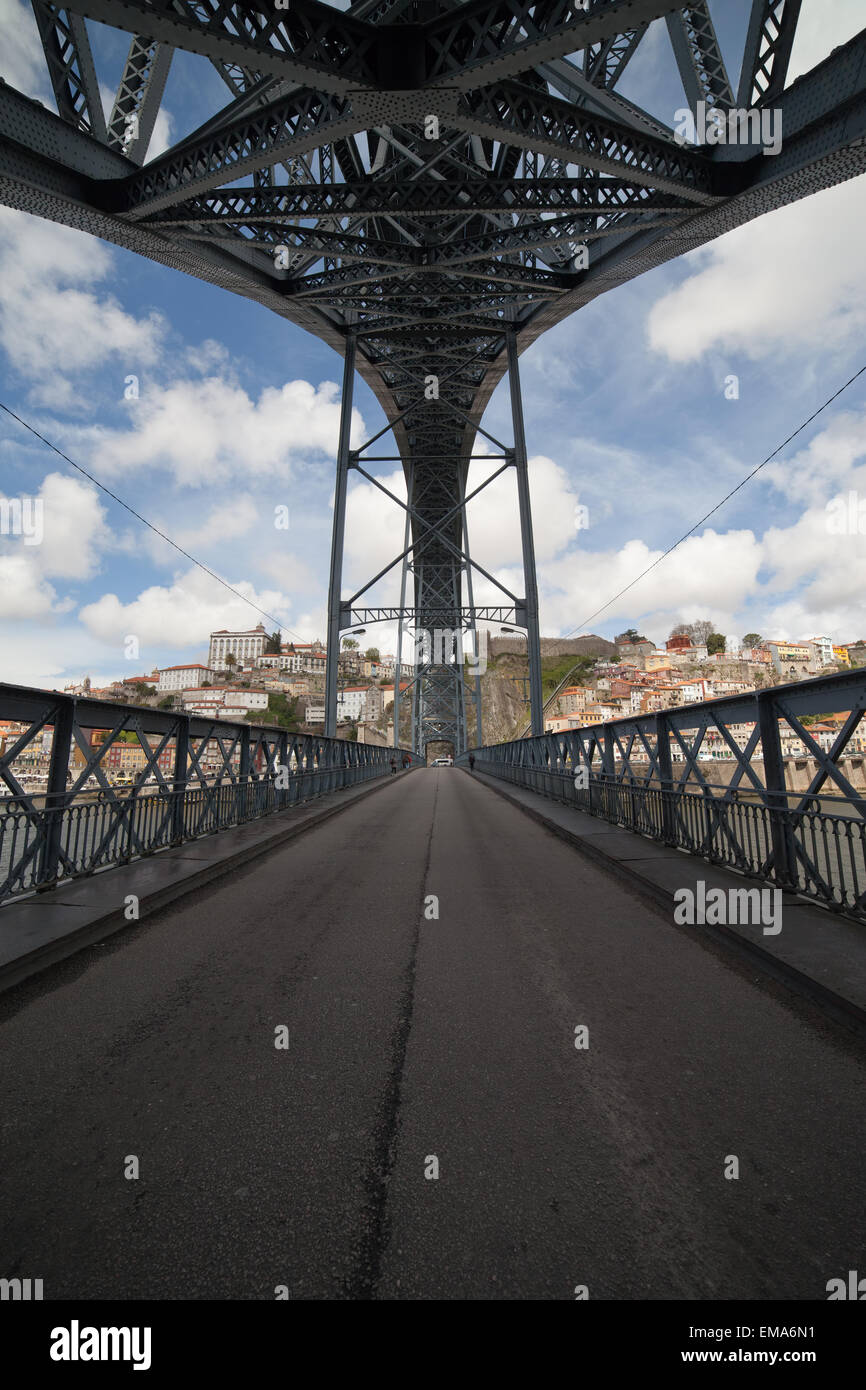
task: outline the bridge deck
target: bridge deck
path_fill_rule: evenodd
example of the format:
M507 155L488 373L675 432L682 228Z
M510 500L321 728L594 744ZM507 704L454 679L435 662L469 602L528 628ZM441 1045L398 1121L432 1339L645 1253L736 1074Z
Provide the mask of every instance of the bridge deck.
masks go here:
M4 1273L43 1278L46 1297L271 1298L282 1283L293 1297L568 1298L584 1283L592 1298L824 1298L827 1281L859 1266L866 1195L863 1046L786 991L681 929L478 781L452 768L414 773L236 874L0 997ZM134 1153L141 1164L137 1182L123 1177L124 1159ZM740 1180L724 1180L726 1155L739 1156ZM274 1029L289 1026L289 1052L274 1049ZM589 1051L574 1049L577 1024L589 1026ZM423 901L438 895L439 920L424 919ZM424 1179L430 1155L439 1158L439 1180Z

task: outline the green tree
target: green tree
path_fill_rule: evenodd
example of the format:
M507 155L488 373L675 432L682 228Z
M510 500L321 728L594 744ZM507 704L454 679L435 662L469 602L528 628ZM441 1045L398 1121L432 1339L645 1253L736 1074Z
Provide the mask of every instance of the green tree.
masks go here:
M718 653L724 654L726 650L726 639L724 635L712 631L707 638L707 644L708 654L711 656Z
M229 652L225 658L225 665L231 669L237 665L237 659L233 652Z
M267 636L264 649L264 654L274 654L279 655L281 651L281 635L279 631L275 631Z
M283 693L273 692L268 694L268 705L266 710L253 710L247 711L245 718L247 722L275 725L293 732L299 731L300 723L298 712L298 697L287 698Z
M742 637L742 643L743 647L750 649L758 648L762 645L764 640L759 633L751 632Z
M350 651L357 650L360 644L355 640L351 638L342 638L342 647L344 651Z
M169 694L158 702L158 708L166 710L174 707L175 699L174 695Z
M380 659L380 654L379 649L375 647L370 647L364 654L366 659L369 660L378 662Z

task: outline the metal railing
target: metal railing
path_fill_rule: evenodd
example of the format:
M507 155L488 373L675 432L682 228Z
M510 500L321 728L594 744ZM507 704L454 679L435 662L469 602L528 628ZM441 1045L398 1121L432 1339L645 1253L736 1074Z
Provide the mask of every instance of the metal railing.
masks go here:
M472 750L457 760L465 765L471 755L477 770L540 793L632 831L816 901L830 908L866 921L866 791L852 785L853 768L842 761L866 712L866 671L862 670L634 718ZM786 724L801 737L817 768L806 789L795 791L786 786L786 761L781 752L780 725ZM708 782L706 774L711 764L699 761L703 741L710 730L718 730L729 752L733 773L726 784ZM820 746L800 721L811 713L845 714L830 748ZM741 747L729 732L731 725L750 731ZM862 776L866 760L860 755L852 760Z
M6 793L0 800L0 904L40 890L264 817L336 790L390 774L392 758L399 768L420 766L424 759L406 750L293 733L273 726L232 723L130 705L122 705L0 685L0 717L23 726L5 734L5 749L0 756L0 786ZM117 786L111 780L110 750L133 735L145 761L131 787ZM44 739L51 745L46 790L25 791L21 757ZM93 730L103 731L94 743Z

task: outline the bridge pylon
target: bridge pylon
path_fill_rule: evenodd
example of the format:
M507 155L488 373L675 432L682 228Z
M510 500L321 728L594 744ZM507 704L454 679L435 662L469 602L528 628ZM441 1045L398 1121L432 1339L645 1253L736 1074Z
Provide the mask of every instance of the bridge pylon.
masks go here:
M543 711L538 616L538 597L527 454L516 335L511 327L505 333L514 442L510 447L473 423L458 399L448 392L450 377L429 373L415 379L416 399L394 420L354 451L350 448L356 333L351 328L346 337L333 521L329 588L325 720L326 737L336 736L338 665L342 632L396 618L398 628L397 675L395 679L395 743L397 747L403 634L407 627L414 639L414 660L410 683L412 707L412 747L422 753L430 743L449 743L457 756L482 739L481 677L486 661L486 644L479 635L479 623L486 620L523 627L527 636L532 733L542 732ZM342 574L349 472L356 471L404 512L403 550L347 599L342 598ZM524 592L518 596L471 557L466 505L507 470L514 468L521 536ZM364 595L400 566L400 606L361 607ZM390 491L364 464L401 462L406 479L406 501ZM506 601L493 608L475 604L475 574ZM404 449L398 454L368 455L367 451L392 429ZM470 463L501 462L484 481L467 493ZM479 432L498 453L472 453ZM468 709L474 710L474 727L470 738Z

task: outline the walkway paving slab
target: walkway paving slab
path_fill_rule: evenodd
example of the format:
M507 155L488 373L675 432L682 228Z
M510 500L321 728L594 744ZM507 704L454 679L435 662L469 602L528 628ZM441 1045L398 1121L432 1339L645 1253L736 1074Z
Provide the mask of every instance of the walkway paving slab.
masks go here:
M762 926L749 923L705 924L692 926L674 924L675 893L685 887L694 892L700 880L710 889L728 890L769 886L609 823L538 793L476 771L471 774L589 857L661 904L677 929L722 941L761 964L770 974L817 1001L847 1025L866 1032L866 929L858 922L786 891L782 896L782 930L776 935L765 933Z
M138 900L138 921L186 894L277 847L344 810L390 783L390 773L353 787L334 791L314 800L222 832L170 848L124 866L112 867L89 876L63 882L56 888L5 904L0 910L0 991L102 939L136 924L125 917L126 901L133 894Z

